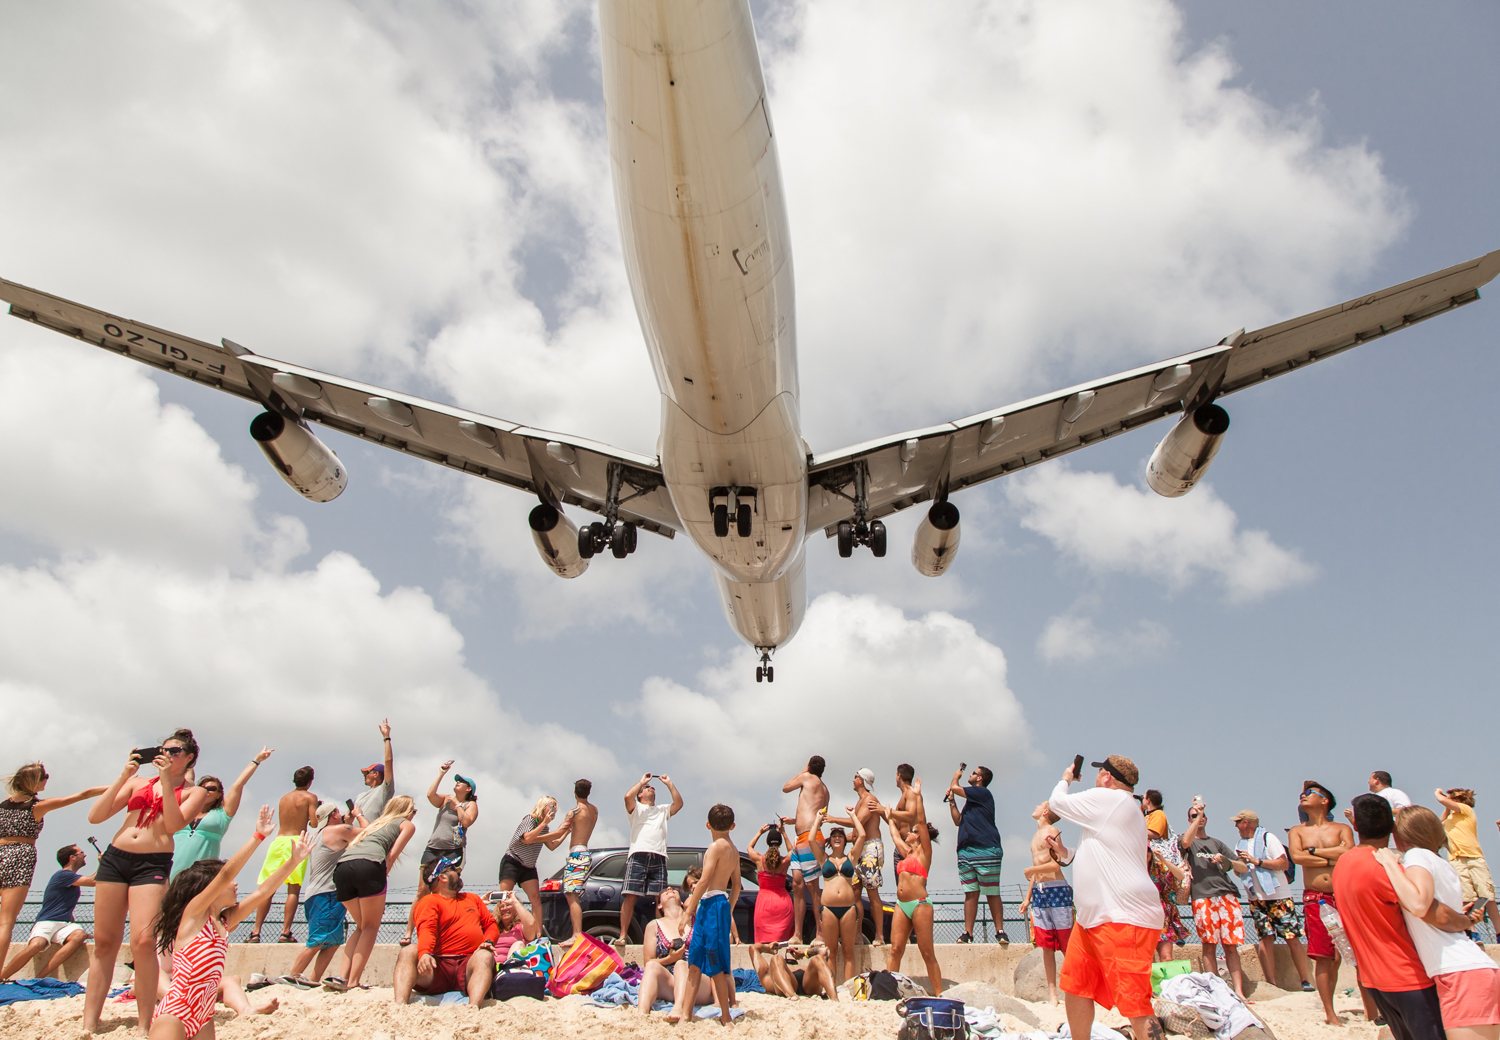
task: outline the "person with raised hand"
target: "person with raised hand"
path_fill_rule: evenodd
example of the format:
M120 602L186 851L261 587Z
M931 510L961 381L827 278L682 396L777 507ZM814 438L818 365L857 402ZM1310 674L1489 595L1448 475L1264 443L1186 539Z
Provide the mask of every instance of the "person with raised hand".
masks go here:
M410 796L400 795L392 798L376 819L360 830L344 849L333 873L336 896L353 921L355 928L345 945L342 963L343 975L326 977L322 987L338 993L359 986L364 968L374 947L385 908L388 877L414 832L415 802Z
M158 747L133 750L115 781L100 795L88 812L89 823L100 824L123 811L123 822L100 858L95 876L94 926L95 938L89 966L82 1026L87 1031L98 1031L99 1020L112 980L127 921L132 923L130 945L136 973L137 1014L142 1035L149 1031L155 1007L159 969L152 932L172 870L174 835L196 816L211 796L203 789L186 785L186 775L197 761L199 749L190 729L178 729ZM150 763L158 775L146 779L137 775L142 765Z
M942 976L933 945L933 908L929 900L927 885L932 863L932 843L938 836L937 828L927 821L920 779L914 775L903 792L905 804L911 806L912 822L906 827L898 826L895 809L886 809L886 816L899 860L896 865L898 911L893 917L891 932L891 951L887 961L887 971L899 971L907 942L914 934L927 969L934 996L941 996Z
M624 946L629 940L629 929L638 897L654 898L667 884L668 820L684 806L683 798L667 775L657 776L673 796L669 807L658 805L656 788L651 784L653 774L647 773L624 794L624 804L631 821L631 832L619 925L619 934L614 941L615 946Z
M0 803L0 965L5 963L12 932L33 879L37 860L36 842L43 828L46 813L104 793L105 787L90 788L70 796L50 798L40 797L50 777L42 762L38 761L21 766L6 782L11 796Z
M390 799L394 796L393 747L391 740L391 726L386 718L377 725L383 741L383 762L375 763L361 769L365 790L353 800L353 805L350 809L350 824L363 827L379 816Z
M862 822L851 805L847 810L855 832L854 841L850 844L843 827L834 827L828 833L824 841L814 844L813 849L821 875L823 887L821 905L820 939L828 949L829 964L837 969L837 955L842 944L843 955L842 974L852 974L859 937L857 907L859 895L856 886L856 865L862 857L865 835Z
M239 807L245 785L275 749L263 745L263 749L252 758L227 791L218 777L207 775L197 780L197 786L210 794L209 799L188 825L174 835L172 878L201 859L217 859L220 855L222 840Z
M540 915L540 882L536 865L542 846L554 851L570 831L570 824L566 822L556 830L549 832L548 828L557 813L557 800L549 795L543 795L520 821L502 858L499 870L499 890L509 892L519 885L525 894L532 912Z
M468 778L455 773L453 794L440 794L437 789L455 762L448 760L442 764L426 795L428 803L438 809L433 829L420 859L417 891L410 908L405 930L398 944L405 947L410 944L414 927L414 914L417 903L432 890L427 881L435 864L444 860L463 869L467 830L477 821L478 811L475 784Z
M279 1005L276 999L252 1007L237 976L223 975L229 932L261 903L269 901L285 878L305 859L311 847L305 835L294 843L290 856L245 900L238 900L236 878L271 829L274 819L269 806L261 807L256 831L228 862L212 859L199 861L172 880L163 897L153 932L157 951L172 958L172 980L149 1031L150 1040L188 1040L201 1034L213 1038L213 1020L216 997L240 1015L272 1013Z

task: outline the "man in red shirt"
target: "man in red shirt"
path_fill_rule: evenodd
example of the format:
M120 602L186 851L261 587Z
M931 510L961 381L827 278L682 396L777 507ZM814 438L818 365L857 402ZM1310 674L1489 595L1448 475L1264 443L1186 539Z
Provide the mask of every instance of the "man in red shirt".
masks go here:
M432 891L416 903L412 918L416 941L401 951L394 975L395 1002L406 1005L412 993L435 995L451 992L467 992L471 1006L479 1007L490 991L494 973L494 945L500 933L496 921L481 898L464 892L460 867L439 859L428 881Z
M1332 879L1340 920L1355 955L1359 981L1367 989L1397 1040L1444 1040L1445 1035L1435 983L1425 972L1402 917L1402 908L1383 866L1374 858L1374 849L1387 847L1394 821L1390 803L1378 795L1364 794L1352 800L1353 823L1360 844L1336 859ZM1425 920L1444 930L1462 931L1473 923L1436 900Z

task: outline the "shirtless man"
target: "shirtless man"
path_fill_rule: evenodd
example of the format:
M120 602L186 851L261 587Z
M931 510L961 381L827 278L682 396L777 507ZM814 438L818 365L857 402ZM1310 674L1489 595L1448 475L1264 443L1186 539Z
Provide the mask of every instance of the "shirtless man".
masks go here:
M1322 905L1335 905L1332 880L1333 868L1339 857L1354 847L1355 841L1350 826L1330 820L1329 815L1337 803L1334 795L1324 786L1314 781L1306 781L1298 805L1309 821L1292 828L1289 834L1290 858L1304 870L1304 922L1307 939L1307 954L1315 964L1315 984L1324 1008L1326 1022L1331 1025L1344 1025L1334 1011L1333 997L1340 961L1340 957L1320 916Z
M905 834L914 824L917 813L918 795L911 789L914 776L914 767L904 763L897 766L896 781L898 792L897 802L891 807L891 823L894 831Z
M1034 864L1022 871L1029 884L1020 909L1023 916L1030 912L1034 945L1041 949L1050 1003L1058 1004L1056 953L1061 950L1065 955L1073 923L1073 891L1063 875L1063 864L1071 861L1057 828L1058 816L1052 813L1047 802L1042 802L1031 815L1037 822L1037 830L1029 845Z
M294 790L283 796L278 803L278 835L268 846L259 879L263 883L290 859L302 833L310 829L320 801L309 789L315 773L311 766L304 766L293 772ZM294 920L306 865L306 859L299 863L286 880L287 891L280 942L292 942L291 924ZM257 910L255 924L248 942L259 942L262 928L270 909L271 900L267 899Z
M828 818L828 823L854 829L854 817L859 819L866 837L862 856L856 867L856 895L860 885L868 897L875 926L874 946L883 945L885 910L880 891L883 880L884 849L880 834L884 808L872 791L875 781L873 769L861 768L853 778L853 789L858 801L850 818ZM856 915L861 919L856 931L862 928L863 902L856 899Z
M810 896L814 923L821 921L821 905L818 865L811 846L812 841L822 841L821 824L829 802L828 788L821 778L826 765L823 757L814 755L809 759L806 769L784 784L783 793L800 791L795 818L782 818L783 823L795 825L795 842L790 858L790 870L793 884L794 932L797 944L802 944L805 902Z
M580 899L592 863L589 841L598 819L598 808L588 800L592 785L589 779L579 779L574 786L576 805L565 815L565 822L572 838L563 880L563 890L569 910L574 935L582 934L582 908Z
M690 1015L692 996L697 994L702 976L709 977L719 1009L721 1025L730 1025L735 992L734 979L730 972L732 912L738 901L741 885L740 856L730 837L735 825L733 808L717 803L709 810L707 824L712 840L703 857L702 875L683 907L683 918L693 921L692 941L689 945L687 985L678 990L678 1001L667 1021L673 1025ZM821 772L822 760L814 758Z

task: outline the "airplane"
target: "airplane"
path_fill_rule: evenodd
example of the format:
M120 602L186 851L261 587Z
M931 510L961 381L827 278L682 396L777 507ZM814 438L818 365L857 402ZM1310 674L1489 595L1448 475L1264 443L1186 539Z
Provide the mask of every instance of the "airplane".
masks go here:
M1197 351L974 415L820 454L801 435L792 255L775 134L748 0L599 0L603 82L613 183L628 277L661 398L661 429L654 457L449 406L262 356L226 338L215 345L0 280L0 294L13 316L249 400L260 407L248 429L276 471L296 492L317 503L335 500L349 481L342 460L311 431L314 423L537 496L527 524L544 564L562 578L578 578L607 549L617 560L635 552L638 532L687 535L709 560L729 625L760 654L756 681L774 681L773 652L793 639L806 611L805 544L820 529L845 558L861 547L887 555L886 515L927 503L911 549L913 566L937 578L952 566L961 536L955 493L1174 415L1180 416L1147 462L1147 485L1167 498L1186 494L1204 476L1230 425L1220 398L1478 300L1478 289L1500 273L1500 251L1265 328L1237 332ZM576 527L565 506L593 512L602 518Z

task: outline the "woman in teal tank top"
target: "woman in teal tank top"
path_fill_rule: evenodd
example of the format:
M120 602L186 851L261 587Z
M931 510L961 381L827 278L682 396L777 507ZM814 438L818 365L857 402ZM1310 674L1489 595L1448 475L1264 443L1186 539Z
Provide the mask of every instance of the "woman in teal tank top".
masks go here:
M174 878L183 870L202 860L220 858L221 842L233 817L237 813L245 785L258 768L272 753L272 749L263 746L263 750L254 757L226 792L219 777L205 776L196 784L213 795L208 808L187 825L174 834L173 862L170 876Z

